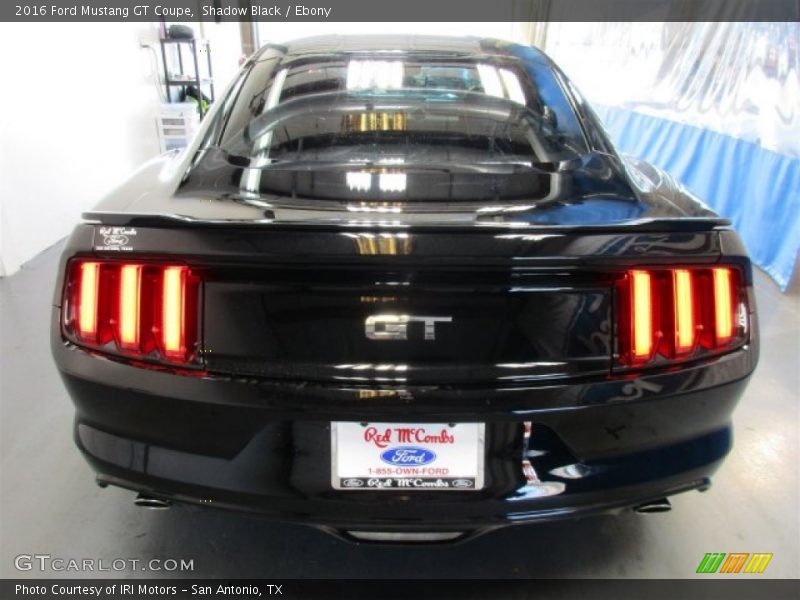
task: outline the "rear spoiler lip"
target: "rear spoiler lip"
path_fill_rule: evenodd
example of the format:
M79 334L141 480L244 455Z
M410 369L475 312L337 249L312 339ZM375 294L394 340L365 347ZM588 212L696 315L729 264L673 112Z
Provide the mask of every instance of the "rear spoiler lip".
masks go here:
M429 224L407 223L393 219L358 220L349 222L342 220L279 221L272 219L200 219L190 216L175 214L123 213L118 212L92 211L83 213L82 218L85 224L94 225L158 228L269 228L312 230L357 230L372 229L388 231L395 230L405 231L488 232L503 231L507 232L574 233L597 233L626 231L643 233L654 232L687 232L708 231L718 228L728 228L733 223L727 218L711 217L647 218L597 224L562 225L531 224L514 222L491 221L470 223L458 222L433 222Z

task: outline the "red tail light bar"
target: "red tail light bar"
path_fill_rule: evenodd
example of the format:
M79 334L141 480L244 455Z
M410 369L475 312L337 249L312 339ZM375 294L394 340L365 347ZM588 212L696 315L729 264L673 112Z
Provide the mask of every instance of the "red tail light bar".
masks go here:
M200 279L185 265L86 259L75 259L69 263L63 311L65 337L76 344L131 358L198 367ZM629 270L617 282L617 363L622 366L637 367L680 362L736 348L747 341L748 315L745 289L740 270L732 266L711 267L641 268Z
M68 269L63 312L65 337L77 344L132 358L188 365L197 364L197 346L199 338L199 278L185 265L77 259L70 262Z
M724 351L744 344L747 339L747 314L746 293L739 269L730 265L704 268L646 268L630 270L617 284L618 315L618 359L623 366L635 366L689 360L709 353Z

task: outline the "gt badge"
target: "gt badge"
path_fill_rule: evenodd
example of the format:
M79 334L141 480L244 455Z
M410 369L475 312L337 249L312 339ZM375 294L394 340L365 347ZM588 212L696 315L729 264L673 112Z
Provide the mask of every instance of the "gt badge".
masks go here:
M365 319L365 334L368 339L377 340L408 340L408 324L414 322L420 322L424 324L424 340L436 340L435 327L437 322L447 323L452 322L452 317L446 316L418 316L385 314L381 315L371 315Z

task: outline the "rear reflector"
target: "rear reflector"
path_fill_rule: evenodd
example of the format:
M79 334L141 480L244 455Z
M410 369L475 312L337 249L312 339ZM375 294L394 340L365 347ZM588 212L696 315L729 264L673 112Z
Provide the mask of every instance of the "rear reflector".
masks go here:
M638 366L658 362L672 362L699 357L704 353L723 351L746 342L746 297L739 270L732 267L688 268L660 268L631 270L617 283L618 311L618 359L623 365ZM739 314L744 316L737 320Z
M64 331L67 338L79 344L114 354L165 362L188 364L196 361L199 329L197 306L200 280L185 266L113 261L87 261L77 260L70 263L64 307Z

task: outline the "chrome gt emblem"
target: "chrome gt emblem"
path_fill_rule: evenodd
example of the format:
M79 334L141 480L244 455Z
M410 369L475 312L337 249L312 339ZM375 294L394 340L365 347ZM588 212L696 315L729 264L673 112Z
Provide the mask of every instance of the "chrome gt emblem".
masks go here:
M378 340L408 340L408 323L417 322L424 323L424 340L435 340L435 326L437 322L447 323L452 322L452 317L438 316L418 316L386 314L382 315L371 315L365 319L365 331L367 339Z

